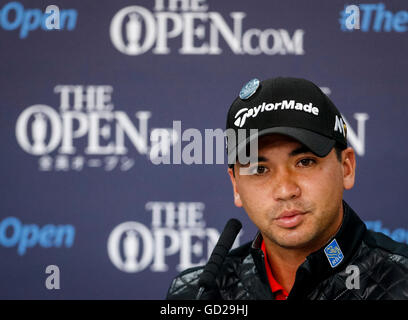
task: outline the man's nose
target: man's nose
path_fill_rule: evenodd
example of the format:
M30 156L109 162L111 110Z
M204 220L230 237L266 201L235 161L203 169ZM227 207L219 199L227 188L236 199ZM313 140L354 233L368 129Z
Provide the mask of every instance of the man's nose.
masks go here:
M295 177L291 173L286 170L282 169L273 177L273 186L274 184L273 192L273 196L276 201L289 200L295 199L301 195L301 190L297 182Z

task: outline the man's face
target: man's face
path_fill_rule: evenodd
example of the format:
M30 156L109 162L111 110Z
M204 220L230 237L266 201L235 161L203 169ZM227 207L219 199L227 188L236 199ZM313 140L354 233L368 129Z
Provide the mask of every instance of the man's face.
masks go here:
M281 247L302 249L319 247L325 243L337 230L341 224L342 218L342 197L344 188L349 189L354 185L355 156L353 150L349 148L343 151L341 162L337 159L334 148L326 157L321 158L308 151L303 145L291 138L282 135L274 134L259 138L258 162L244 166L239 164L235 164L235 178L231 169L229 171L234 190L234 201L236 205L245 209L249 217L260 230L265 240Z

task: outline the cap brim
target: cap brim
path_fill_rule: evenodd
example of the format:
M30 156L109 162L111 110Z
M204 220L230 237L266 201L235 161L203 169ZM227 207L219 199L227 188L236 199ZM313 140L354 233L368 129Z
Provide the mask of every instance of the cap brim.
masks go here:
M307 129L290 127L275 127L262 130L257 133L252 135L238 145L237 155L242 152L247 150L247 145L256 139L271 134L280 134L288 136L298 141L309 149L315 154L320 157L325 157L331 151L335 144L335 140L316 133ZM233 153L236 150L232 150Z

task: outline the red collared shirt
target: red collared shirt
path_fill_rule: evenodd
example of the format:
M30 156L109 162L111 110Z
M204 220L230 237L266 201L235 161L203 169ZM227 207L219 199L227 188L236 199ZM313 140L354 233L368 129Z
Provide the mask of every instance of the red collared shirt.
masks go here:
M284 289L275 279L273 275L269 264L268 257L266 251L266 247L264 241L262 241L261 248L264 254L265 264L266 271L271 290L275 295L275 299L278 300L286 300L288 296L288 294Z

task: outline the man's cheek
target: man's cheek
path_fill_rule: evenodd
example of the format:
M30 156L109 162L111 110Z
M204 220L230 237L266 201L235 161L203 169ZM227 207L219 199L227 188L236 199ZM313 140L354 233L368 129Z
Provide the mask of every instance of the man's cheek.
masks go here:
M243 201L243 208L253 223L259 227L265 220L265 218L263 217L261 212L258 207L251 206L248 202Z

